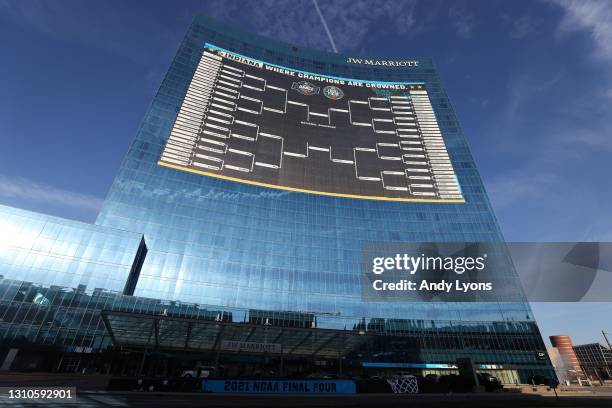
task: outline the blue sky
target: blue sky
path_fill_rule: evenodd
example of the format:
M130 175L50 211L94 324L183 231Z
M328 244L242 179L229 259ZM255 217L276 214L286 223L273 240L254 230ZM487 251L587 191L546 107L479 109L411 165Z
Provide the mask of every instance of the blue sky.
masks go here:
M535 0L531 1L412 1L318 0L319 8L339 52L397 57L432 56L465 131L507 241L612 241L612 184L608 175L612 174L612 1ZM89 1L0 0L0 203L92 222L124 155L194 13L202 13L261 34L306 46L332 50L331 43L312 1ZM612 330L612 304L533 304L544 335L571 333L576 342L600 341L600 329Z

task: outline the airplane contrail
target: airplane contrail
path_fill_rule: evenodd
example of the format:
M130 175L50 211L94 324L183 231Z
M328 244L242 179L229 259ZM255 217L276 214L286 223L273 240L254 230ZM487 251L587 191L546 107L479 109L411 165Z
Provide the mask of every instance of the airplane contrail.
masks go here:
M332 47L333 51L338 54L338 50L335 43L331 33L326 22L322 13L319 7L317 0L313 0L313 3L318 14L320 18L327 35Z

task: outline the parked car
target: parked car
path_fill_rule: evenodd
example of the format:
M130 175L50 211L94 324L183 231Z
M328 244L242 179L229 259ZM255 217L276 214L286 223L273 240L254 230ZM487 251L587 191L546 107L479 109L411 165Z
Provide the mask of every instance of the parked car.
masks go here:
M411 372L400 372L395 375L398 377L415 377L415 374Z
M550 384L551 380L549 377L541 375L535 375L531 377L530 383L533 385L544 385L548 386Z
M425 379L432 382L436 383L440 381L439 380L440 376L436 374L427 374L426 376L425 374Z
M209 366L199 366L194 369L190 370L184 370L181 374L181 378L207 378L212 375L216 371L215 367Z
M480 385L484 387L486 391L494 391L503 389L503 386L499 380L495 377L488 373L478 373L477 375Z
M338 374L326 372L315 372L317 373L312 373L306 376L307 379L326 379L328 380L341 378Z

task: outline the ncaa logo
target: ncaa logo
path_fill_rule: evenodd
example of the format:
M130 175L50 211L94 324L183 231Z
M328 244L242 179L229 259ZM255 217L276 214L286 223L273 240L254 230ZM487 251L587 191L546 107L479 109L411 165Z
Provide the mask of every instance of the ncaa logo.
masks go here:
M333 100L337 100L341 99L344 95L343 91L339 88L334 86L327 86L323 89L323 93L326 98Z
M291 88L302 94L306 96L314 95L319 93L320 88L306 81L298 81L300 82L295 82L293 83Z

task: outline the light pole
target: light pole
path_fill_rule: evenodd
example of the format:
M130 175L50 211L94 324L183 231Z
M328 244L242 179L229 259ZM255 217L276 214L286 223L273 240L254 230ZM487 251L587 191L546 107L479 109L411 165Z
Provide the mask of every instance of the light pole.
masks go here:
M602 334L607 344L609 349L612 350L612 347L609 340L607 336L607 333L603 330L602 329Z
M609 340L607 336L607 333L603 330L602 329L602 334L607 344L609 349L612 351L612 347ZM604 364L607 366L605 367L609 378L610 378L610 374L609 367L608 363L604 355Z

